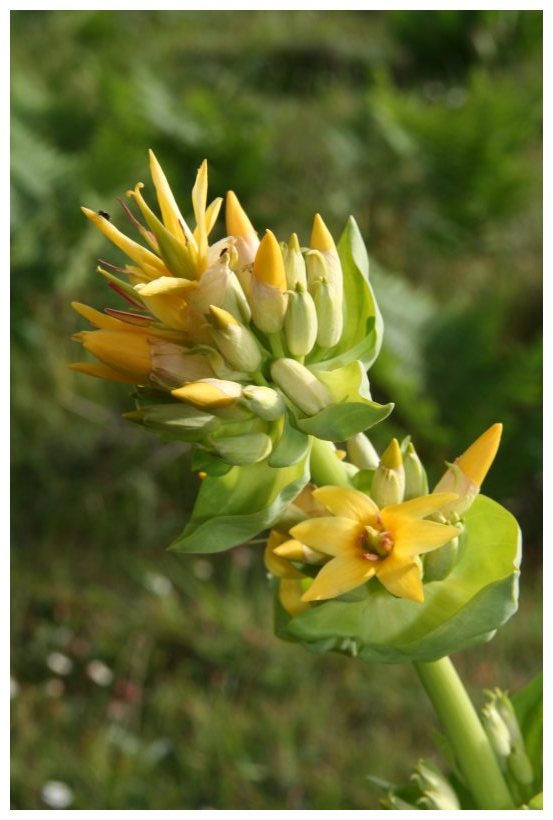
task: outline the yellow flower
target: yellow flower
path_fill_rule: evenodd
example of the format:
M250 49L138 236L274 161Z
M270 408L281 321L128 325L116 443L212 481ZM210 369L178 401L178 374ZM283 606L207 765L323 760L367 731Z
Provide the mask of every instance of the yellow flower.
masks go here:
M325 506L333 515L306 520L291 528L290 533L292 538L331 558L321 569L312 584L302 597L304 602L333 598L362 585L375 576L393 595L419 602L424 600L420 555L443 546L458 534L458 529L453 526L422 520L455 499L455 494L449 493L432 494L380 509L369 497L357 490L328 486L313 490L314 498Z

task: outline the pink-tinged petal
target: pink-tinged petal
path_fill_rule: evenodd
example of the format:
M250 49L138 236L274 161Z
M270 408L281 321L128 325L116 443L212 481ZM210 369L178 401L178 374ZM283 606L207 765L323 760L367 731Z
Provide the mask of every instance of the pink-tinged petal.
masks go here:
M347 518L329 517L320 517L306 520L293 527L289 532L292 536L312 548L328 555L336 556L346 554L355 554L360 548L360 538L363 532L363 528L358 522Z
M458 536L459 531L456 527L430 521L406 520L396 524L392 534L394 542L394 551L397 555L406 556L415 556L439 548Z
M334 486L326 486L314 490L313 494L316 499L327 507L334 515L351 519L367 524L373 524L379 513L379 507L366 495L358 490Z
M429 515L439 512L441 508L457 499L457 494L453 493L433 493L428 495L415 498L399 504L386 507L381 511L381 517L387 528L392 520L397 517L424 518Z
M309 588L303 596L302 601L308 601L323 600L336 597L360 586L374 576L375 568L370 562L355 556L341 556L332 560L322 568Z
M416 561L406 561L394 553L377 565L377 578L386 588L393 595L420 603L424 602L424 592L421 578L422 574L420 562Z

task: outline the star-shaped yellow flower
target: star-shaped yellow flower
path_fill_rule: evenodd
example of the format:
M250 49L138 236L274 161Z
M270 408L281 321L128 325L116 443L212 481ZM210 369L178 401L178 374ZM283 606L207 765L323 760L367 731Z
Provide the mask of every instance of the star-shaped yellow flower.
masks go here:
M314 489L313 496L331 512L332 516L312 518L302 522L291 528L290 533L293 539L332 559L320 569L310 588L301 596L304 602L333 598L362 585L375 576L393 595L419 602L424 600L420 555L442 546L459 534L456 527L422 519L437 512L457 497L452 493L434 493L380 509L368 496L356 490L331 486ZM274 549L275 555L290 553L284 544Z

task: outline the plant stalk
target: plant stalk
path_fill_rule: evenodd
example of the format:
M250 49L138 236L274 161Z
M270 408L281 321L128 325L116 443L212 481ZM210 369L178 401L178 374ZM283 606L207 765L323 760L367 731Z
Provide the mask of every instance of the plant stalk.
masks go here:
M474 707L451 661L447 656L437 661L414 664L419 677L434 707L440 722L455 754L457 762L475 801L480 809L515 809L514 803L482 725Z

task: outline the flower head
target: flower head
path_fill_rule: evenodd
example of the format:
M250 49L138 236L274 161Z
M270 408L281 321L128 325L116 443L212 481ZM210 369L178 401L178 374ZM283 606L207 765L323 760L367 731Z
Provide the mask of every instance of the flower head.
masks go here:
M314 498L330 511L333 515L308 519L291 528L290 533L293 538L315 551L331 558L320 570L312 584L302 597L304 602L333 598L354 589L376 576L392 595L419 602L423 602L422 568L419 556L444 545L459 533L455 527L422 519L437 512L457 497L451 493L432 494L380 509L368 496L356 490L340 487L326 486L313 491ZM286 555L286 543L275 548L276 555Z

